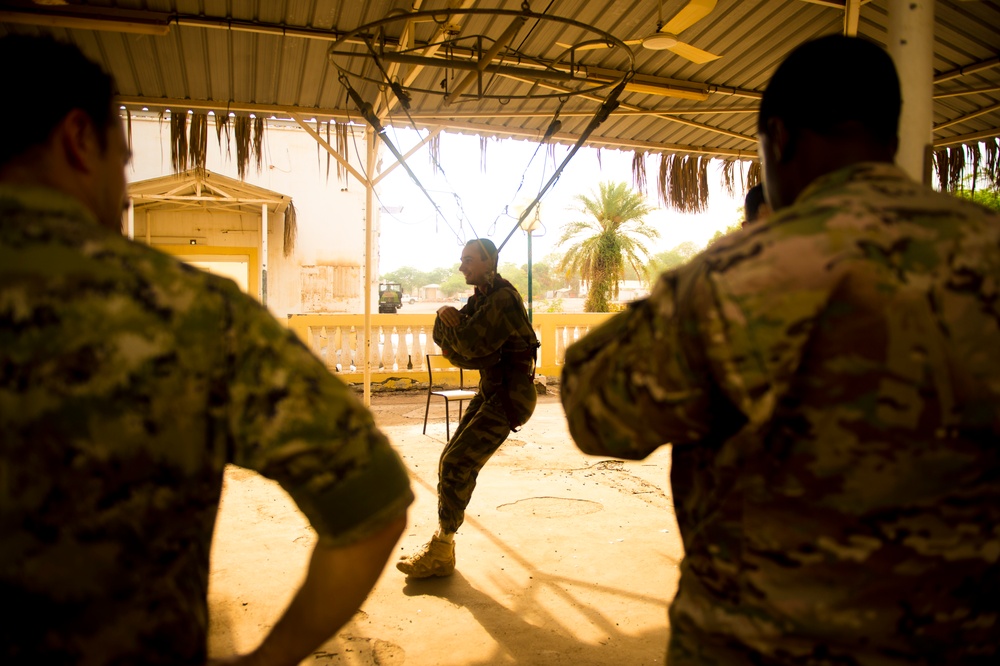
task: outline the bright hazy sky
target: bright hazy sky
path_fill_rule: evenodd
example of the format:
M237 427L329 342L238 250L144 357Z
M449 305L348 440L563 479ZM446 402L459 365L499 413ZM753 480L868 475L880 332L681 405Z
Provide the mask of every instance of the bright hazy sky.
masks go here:
M402 207L402 211L381 213L381 273L386 273L406 265L425 270L457 264L464 241L479 236L489 237L499 246L516 223L519 210L533 199L568 153L569 146L555 145L555 165L545 145L531 158L538 144L509 139L487 141L484 173L480 168L480 142L477 136L441 134L441 161L446 177L433 174L426 149L419 151L407 161L445 215L442 220L422 192L416 187L403 168L398 167L381 182L380 203L386 208ZM602 150L599 166L596 149L582 148L541 200L540 220L543 228L533 236L532 259L537 263L555 249L565 223L582 217L572 210L574 195L595 193L600 181L623 181L632 186L632 151ZM647 202L656 209L645 220L660 232L660 238L650 246L654 254L689 240L702 247L716 232L736 222L742 214L742 193L735 199L729 197L721 186L721 174L715 163L709 168L710 208L705 214L685 215L659 208L656 198L656 176L659 166L659 158L647 157ZM500 262L527 263L527 233L517 230L501 252ZM388 136L404 153L417 142L414 130L388 130ZM458 201L475 231L466 222L459 228ZM392 164L394 157L383 147L384 165ZM505 205L514 217L504 214Z

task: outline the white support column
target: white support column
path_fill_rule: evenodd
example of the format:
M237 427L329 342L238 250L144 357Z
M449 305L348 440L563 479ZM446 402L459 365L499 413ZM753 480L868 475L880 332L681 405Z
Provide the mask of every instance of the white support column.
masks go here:
M902 96L902 108L899 131L899 149L895 162L913 178L919 182L930 184L931 166L930 153L933 142L933 80L934 14L933 0L888 0L888 50L894 61L899 74Z
M129 240L134 240L135 229L134 210L134 201L132 197L129 197L128 201L127 216L127 236Z
M267 276L268 254L268 211L267 204L262 204L261 242L260 277L260 298L263 305L267 306Z
M365 182L366 192L365 223L365 263L363 292L364 308L364 327L365 331L363 357L364 368L363 373L363 403L366 407L370 407L371 401L372 325L371 327L372 290L374 282L372 274L373 266L372 256L374 228L374 186L373 182L377 155L376 142L377 138L373 129L369 127L366 131L366 172L367 178Z

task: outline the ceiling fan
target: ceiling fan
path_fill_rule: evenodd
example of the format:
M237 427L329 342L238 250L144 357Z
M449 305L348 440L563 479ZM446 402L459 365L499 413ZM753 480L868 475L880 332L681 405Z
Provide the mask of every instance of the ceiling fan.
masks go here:
M623 43L630 45L641 44L643 48L654 50L668 50L697 64L706 63L721 57L678 40L678 34L707 16L717 4L717 0L689 0L685 6L665 24L662 19L662 0L659 0L657 30L653 33L639 39L627 40ZM602 48L608 48L610 44L594 42L579 46L576 50L588 50ZM573 48L569 45L557 42L558 47Z

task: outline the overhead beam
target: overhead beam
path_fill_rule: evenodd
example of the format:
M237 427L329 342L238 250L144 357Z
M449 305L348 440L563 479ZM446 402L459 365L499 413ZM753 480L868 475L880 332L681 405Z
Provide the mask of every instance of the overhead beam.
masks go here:
M804 2L815 4L838 9L845 9L845 5L852 0L801 0ZM872 0L860 0L861 5L867 4Z
M1000 65L1000 56L998 56L968 65L936 75L933 80L935 84L940 83L971 74Z
M357 113L346 109L326 108L309 108L293 105L228 102L221 100L205 100L174 98L119 95L115 97L116 104L165 109L201 110L219 113L227 113L231 112L261 114L267 116L278 114L284 114L290 117L294 114L306 114L320 118L331 118L345 121L359 117Z
M370 180L359 172L345 159L324 139L319 134L314 128L310 127L308 123L298 114L292 113L292 118L330 154L343 167L362 184L368 184Z
M742 159L757 159L757 149L740 150L691 146L624 139L591 135L585 144L591 147L662 152L676 152ZM540 132L472 123L464 124L448 123L424 124L425 129L439 127L444 130L451 130L462 133L472 133L488 136L502 136L528 140L537 142L540 137ZM550 140L573 145L580 138L577 134L558 132L554 134Z
M991 86L989 87L978 88L942 93L938 93L933 96L934 99L941 99L976 94L984 94L1000 92L1000 86Z
M958 144L975 143L989 138L1000 137L1000 127L990 129L968 134L939 139L934 140L933 145L936 148L945 147Z
M445 38L454 24L457 20L457 15L450 14L444 22L439 26L430 42L423 50L422 55L428 57L435 55L441 46L439 42ZM410 86L422 72L424 66L415 66L407 73L402 82L404 88ZM379 120L384 120L399 101L393 96L388 99L385 108L378 114ZM462 0L459 7L455 7L453 2L449 2L449 9L468 9L474 4L474 0Z
M843 35L851 37L856 37L858 33L858 28L860 16L860 9L863 2L860 0L845 0L844 5L844 22Z
M653 111L650 115L663 118L669 121L693 127L726 136L750 142L756 142L756 138L744 135L734 132L687 120L672 116L665 116ZM556 84L551 84L544 82L538 82L539 86L551 89L556 91L571 92L571 90ZM641 107L625 103L622 103L620 108L630 110L651 111ZM589 94L584 94L580 97L603 104L603 99L597 96Z
M374 179L372 184L376 185L403 162L408 159L425 145L441 133L442 128L435 128L415 146L402 156L402 160L398 160L384 170Z
M476 60L474 71L471 71L462 79L455 86L444 98L444 105L452 105L472 83L481 79L482 74L486 71L490 64L502 49L506 48L527 21L526 16L517 16L509 25L482 57Z
M1000 110L1000 104L996 104L991 106L982 108L976 111L954 119L949 121L944 122L934 126L934 131L938 131L992 112Z
M233 104L229 109L233 111L259 113L270 115L278 113L286 114L319 141L336 159L340 156L307 122L303 117L346 119L353 114L341 109L304 109L299 106L256 104ZM678 118L681 114L710 113L727 113L727 109L686 109L675 111L656 111L632 105L623 104L614 114L652 116L754 143L757 138ZM165 109L194 109L218 111L227 105L224 101L177 99L120 96L115 99L118 103ZM429 122L424 128L432 128L436 126L461 132L483 132L487 134L510 134L509 130L486 125ZM410 113L414 120L426 122L451 118L469 118L482 117L482 114L463 112L418 112ZM623 147L647 149L653 144L639 141L625 142L615 139ZM531 130L525 130L515 135L520 138L538 140L539 133ZM720 150L715 153L727 156L747 155L747 151ZM708 153L701 149L683 150L678 145L669 149L676 152ZM363 183L365 178L350 166L351 175ZM733 109L730 113L754 113L757 109ZM593 115L593 113L569 112L561 115ZM567 134L567 141L576 141L576 135ZM591 96L592 100L599 103L603 101L599 97ZM510 117L525 117L513 113ZM592 138L587 144L595 143Z
M716 109L709 108L697 109L685 109L664 111L650 110L616 109L614 116L656 116L662 118L668 116L713 114L713 115L758 113L758 107L746 108ZM415 110L408 115L415 120L422 120L431 121L439 119L444 120L486 118L493 118L497 116L495 110L465 111ZM534 111L520 111L504 112L503 118L535 118L540 117L551 118L554 113L550 110L536 110ZM572 117L592 117L596 111L591 109L567 110L563 109L559 113L559 118Z
M397 50L404 50L408 49L413 38L413 31L414 21L408 20L404 25L403 29L399 38L397 46ZM402 64L399 63L391 63L387 70L388 77L390 81L396 79ZM377 116L381 117L383 103L388 103L388 96L379 96L376 100L373 109ZM412 11L418 11L422 4L422 0L412 0Z
M63 11L55 12L30 8L20 9L0 10L0 23L9 23L42 26L53 28L107 31L160 36L169 34L171 15L166 13L109 9L96 11L86 7L76 7L71 11Z
M115 96L116 104L155 109L175 109L212 111L218 113L234 112L262 114L268 116L282 114L288 118L295 114L310 117L347 121L357 117L356 113L346 109L305 107L290 105L231 103L219 100L203 100L133 96ZM615 115L643 115L665 117L679 115L756 113L758 107L722 108L697 108L662 110L635 108L616 109ZM450 109L439 110L414 110L409 114L415 119L426 120L456 118L496 117L496 111L458 111ZM523 112L505 112L504 117L551 117L552 111L527 111ZM942 94L942 97L1000 90L999 87ZM560 112L560 116L593 116L592 110L564 111ZM595 96L592 100L598 103L602 101Z

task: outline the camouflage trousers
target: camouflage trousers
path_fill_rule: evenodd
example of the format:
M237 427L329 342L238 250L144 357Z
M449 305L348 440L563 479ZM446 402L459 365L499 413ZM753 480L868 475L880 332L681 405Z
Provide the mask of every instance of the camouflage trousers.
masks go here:
M451 439L443 450L439 463L438 502L439 523L445 532L456 532L463 522L466 508L470 502L479 472L510 434L510 422L500 397L496 394L485 397L482 391L472 399ZM511 392L511 403L521 422L526 422L533 412L537 398L533 384L528 382L527 388L520 386Z

